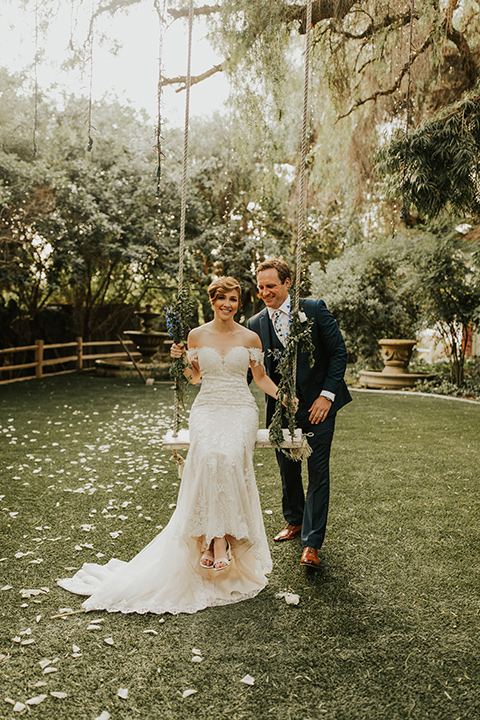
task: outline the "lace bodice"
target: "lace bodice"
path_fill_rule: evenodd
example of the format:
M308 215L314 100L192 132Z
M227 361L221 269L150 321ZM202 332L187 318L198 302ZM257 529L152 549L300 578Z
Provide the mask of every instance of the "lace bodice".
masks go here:
M198 361L202 378L202 383L200 392L194 404L200 404L204 402L215 403L227 403L232 406L236 406L240 404L255 402L248 387L247 378L247 371L251 361L263 365L263 351L257 348L241 346L236 346L230 349L225 355L221 355L215 348L208 346L204 346L197 348L193 348L188 351L187 358L189 362Z
M263 364L264 353L261 349L253 347L237 346L233 347L223 356L216 348L209 346L193 347L187 351L187 358L189 362L195 361L199 361L202 374L207 373L235 373L237 372L244 373L250 362L255 362L255 364Z

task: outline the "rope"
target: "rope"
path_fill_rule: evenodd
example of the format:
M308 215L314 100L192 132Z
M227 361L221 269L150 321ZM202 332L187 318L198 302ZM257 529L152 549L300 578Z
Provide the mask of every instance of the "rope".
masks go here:
M158 16L159 22L159 59L158 74L157 97L157 119L156 136L157 168L156 175L157 179L156 184L156 196L158 199L158 212L160 216L161 206L160 202L161 192L162 158L162 103L163 79L164 34L166 0L163 0L162 7L159 0L154 3Z
M189 9L188 44L187 69L186 76L186 93L185 110L184 133L183 161L182 172L181 201L180 226L179 270L178 275L178 294L180 295L183 290L184 245L185 241L186 207L187 173L189 134L190 92L191 84L191 60L194 5L193 0L190 0Z
M87 151L91 152L93 145L92 129L93 131L92 118L93 94L93 89L94 51L94 32L95 10L95 3L92 2L90 29L90 41L89 46L90 54L89 61L90 59L89 76L89 91L88 114L88 129L87 136L88 140Z
M189 7L188 34L188 51L187 60L186 83L185 117L184 126L184 138L181 193L180 232L179 255L178 286L178 295L180 298L183 288L185 237L186 211L187 179L189 132L190 97L191 79L191 65L192 43L194 8L194 1L190 0ZM178 435L179 415L179 402L178 393L175 393L174 406L173 433L174 437ZM176 455L176 451L174 451L174 458Z
M38 0L36 0L35 7L35 29L34 44L35 48L34 61L34 116L33 139L33 158L36 158L37 154L37 139L38 117Z
M306 10L306 38L304 80L303 109L303 118L301 152L300 173L300 184L296 252L296 261L295 284L294 303L293 312L298 312L299 306L300 292L302 253L302 250L305 227L306 191L305 173L307 149L308 103L310 66L311 33L312 17L312 0L308 0ZM293 366L293 377L296 378L297 362L297 355L295 355Z
M415 12L415 7L414 0L411 0L410 17L409 44L409 62L407 80L406 105L405 134L405 148L402 175L402 206L400 215L402 219L405 219L407 214L407 208L405 198L405 192L407 164L409 145L410 104L411 76L411 69L413 53L413 20Z

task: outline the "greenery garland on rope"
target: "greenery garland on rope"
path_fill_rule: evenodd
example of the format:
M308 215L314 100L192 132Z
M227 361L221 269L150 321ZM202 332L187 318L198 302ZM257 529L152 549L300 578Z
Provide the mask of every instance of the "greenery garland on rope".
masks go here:
M182 291L178 296L174 304L165 308L165 314L167 329L170 337L176 345L182 343L186 346L186 340L190 326L194 313L195 303L189 299L187 291ZM193 369L190 363L185 360L185 356L173 360L170 366L169 372L174 384L174 390L176 399L182 406L185 412L184 397L189 386L189 382L185 376L184 371L188 368Z
M273 447L280 450L285 454L295 460L301 459L302 453L298 454L280 446L284 439L283 432L283 418L285 417L290 435L293 439L296 427L295 418L297 406L295 374L297 352L301 350L307 353L310 367L314 366L314 347L311 335L313 320L309 318L300 308L298 311L292 310L290 317L289 330L286 346L283 351L276 349L271 352L277 363L277 371L281 377L278 386L278 394L275 405L275 409L269 429L269 439ZM285 398L285 405L282 403Z

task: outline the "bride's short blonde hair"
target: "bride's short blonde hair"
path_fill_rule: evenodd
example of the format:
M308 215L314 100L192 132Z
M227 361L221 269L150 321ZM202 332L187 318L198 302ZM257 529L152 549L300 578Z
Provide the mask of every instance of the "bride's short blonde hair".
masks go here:
M208 292L211 304L215 302L219 296L235 290L238 294L239 306L241 305L241 288L239 282L234 278L230 276L222 276L213 281L208 287L207 292Z

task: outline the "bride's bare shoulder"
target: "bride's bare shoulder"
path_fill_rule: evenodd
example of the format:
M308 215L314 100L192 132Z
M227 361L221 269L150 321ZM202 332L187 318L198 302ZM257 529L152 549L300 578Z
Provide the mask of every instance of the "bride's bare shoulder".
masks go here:
M195 346L199 346L205 343L205 338L207 337L209 330L208 325L209 327L210 323L205 324L192 329L189 333L188 338L188 343L189 347Z
M243 332L242 336L243 344L247 347L251 347L262 348L262 344L260 338L257 333L245 327L241 326Z

